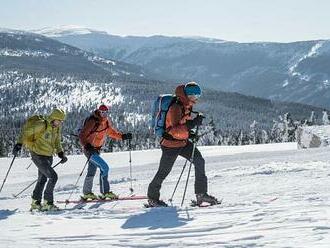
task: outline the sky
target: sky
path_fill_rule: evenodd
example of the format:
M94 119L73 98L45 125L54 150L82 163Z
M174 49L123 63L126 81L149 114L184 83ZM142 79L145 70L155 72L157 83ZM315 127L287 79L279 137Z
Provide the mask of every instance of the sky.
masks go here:
M146 36L157 35L180 36L201 36L241 42L265 41L284 42L289 42L301 40L330 39L330 18L329 14L330 0L188 0L73 0L0 0L0 27L4 28L28 30L49 27L58 27L64 25L75 25L108 32L115 35L131 35Z

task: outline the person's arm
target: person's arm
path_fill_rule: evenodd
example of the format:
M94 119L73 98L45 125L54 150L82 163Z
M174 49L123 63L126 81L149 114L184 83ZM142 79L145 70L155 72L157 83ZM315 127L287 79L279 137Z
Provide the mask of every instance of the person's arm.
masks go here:
M122 140L122 134L123 136L122 132L120 132L112 126L112 124L110 120L108 120L108 124L109 126L107 131L107 135L111 138L117 140Z

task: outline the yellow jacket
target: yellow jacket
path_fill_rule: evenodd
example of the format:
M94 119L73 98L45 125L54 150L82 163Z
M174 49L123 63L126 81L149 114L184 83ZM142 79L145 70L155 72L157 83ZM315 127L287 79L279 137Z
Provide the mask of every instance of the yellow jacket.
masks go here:
M39 118L28 125L26 123L23 128L19 138L18 143L25 145L30 151L35 153L39 155L51 156L64 150L61 145L61 127L52 128L51 121L55 120L59 120L64 121L65 115L63 111L55 109L49 117L43 118Z

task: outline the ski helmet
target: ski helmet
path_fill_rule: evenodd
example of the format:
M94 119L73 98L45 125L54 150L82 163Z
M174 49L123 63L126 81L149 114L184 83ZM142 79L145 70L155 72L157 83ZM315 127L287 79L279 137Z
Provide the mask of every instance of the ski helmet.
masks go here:
M103 104L99 106L98 110L103 111L108 111L109 109L109 107Z
M186 95L187 96L189 96L193 95L197 97L200 97L201 93L201 89L199 85L195 82L190 82L186 84L185 83L184 91Z

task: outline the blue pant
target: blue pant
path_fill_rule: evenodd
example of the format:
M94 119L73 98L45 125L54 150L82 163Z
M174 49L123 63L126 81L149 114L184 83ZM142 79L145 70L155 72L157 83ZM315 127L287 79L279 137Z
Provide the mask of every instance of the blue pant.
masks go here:
M110 187L108 179L109 167L107 163L102 159L98 153L93 153L90 158L87 174L84 182L83 191L84 194L90 193L92 192L93 182L94 177L96 173L97 168L101 169L100 170L100 191L103 195L103 193L107 193L110 191Z

